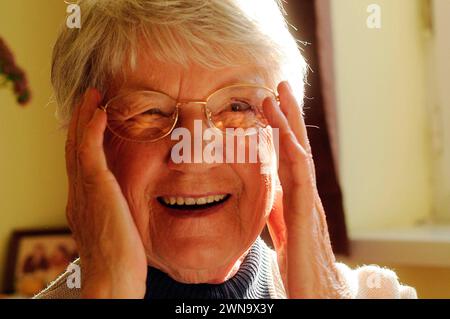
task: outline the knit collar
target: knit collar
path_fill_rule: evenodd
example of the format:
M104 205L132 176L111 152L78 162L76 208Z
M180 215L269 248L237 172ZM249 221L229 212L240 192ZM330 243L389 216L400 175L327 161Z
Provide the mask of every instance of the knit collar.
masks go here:
M165 273L153 267L148 267L147 284L147 291L145 299L267 299L271 298L269 291L270 283L270 260L269 249L259 236L246 255L237 273L234 276L223 283L219 284L188 284L180 283L174 280Z

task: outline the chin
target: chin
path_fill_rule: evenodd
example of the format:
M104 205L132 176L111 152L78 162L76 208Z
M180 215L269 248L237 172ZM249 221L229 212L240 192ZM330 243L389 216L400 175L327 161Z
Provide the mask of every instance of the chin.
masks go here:
M217 237L191 236L169 241L159 249L156 249L155 253L160 250L159 257L149 263L155 267L160 269L170 275L174 280L185 283L217 283L225 281L231 270L242 253L239 249L239 244L218 236Z
M254 211L249 207L242 207L237 200L237 196L230 196L208 208L198 209L191 206L184 209L157 200L152 202L152 217L149 229L150 241L148 256L150 265L161 270L177 281L185 283L219 283L225 281L232 273L242 256L257 236L259 228L252 226L248 228L244 227L260 222L253 216L241 216L240 211ZM265 221L261 217L262 228Z

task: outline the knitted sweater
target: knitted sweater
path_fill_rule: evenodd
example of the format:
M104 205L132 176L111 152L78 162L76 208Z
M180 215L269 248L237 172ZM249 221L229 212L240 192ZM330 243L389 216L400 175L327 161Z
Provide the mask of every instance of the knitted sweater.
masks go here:
M191 299L195 298L202 299L282 299L287 297L283 285L278 267L276 253L266 245L259 236L250 249L236 274L222 284L183 284L175 281L166 274L155 268L149 267L147 279L147 292L144 299ZM364 266L354 270L341 263L337 263L337 268L343 276L347 283L353 298L386 298L391 299L418 298L415 289L410 287L401 285L393 271L375 266ZM34 297L38 299L73 299L80 298L80 288L69 288L67 284L68 277L73 272L67 271L44 290ZM74 263L79 264L79 259Z

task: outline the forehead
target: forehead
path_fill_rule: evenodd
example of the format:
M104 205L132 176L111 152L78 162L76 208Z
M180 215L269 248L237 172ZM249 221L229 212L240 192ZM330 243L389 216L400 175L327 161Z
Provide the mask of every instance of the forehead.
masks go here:
M153 90L165 93L176 99L204 99L216 90L226 86L241 83L259 84L269 86L264 70L260 67L252 65L247 65L219 68L209 68L195 64L191 64L184 66L156 61L149 55L139 55L135 68L125 73L125 77L121 86L116 90L116 94L128 91L143 90Z

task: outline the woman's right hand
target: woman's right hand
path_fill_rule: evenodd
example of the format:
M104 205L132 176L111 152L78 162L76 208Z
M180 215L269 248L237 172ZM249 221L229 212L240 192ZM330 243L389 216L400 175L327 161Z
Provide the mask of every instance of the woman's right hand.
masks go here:
M70 124L66 144L66 162L69 185L69 192L66 212L69 224L76 242L81 264L81 293L83 298L143 298L146 290L147 262L145 251L140 235L134 222L127 202L115 177L108 168L103 146L103 139L106 126L106 113L98 108L101 98L99 92L94 89L88 89L85 94L82 103L75 108Z

